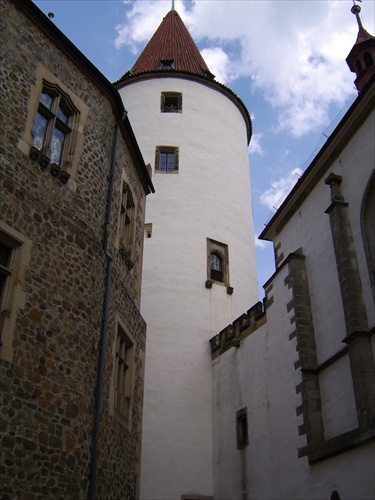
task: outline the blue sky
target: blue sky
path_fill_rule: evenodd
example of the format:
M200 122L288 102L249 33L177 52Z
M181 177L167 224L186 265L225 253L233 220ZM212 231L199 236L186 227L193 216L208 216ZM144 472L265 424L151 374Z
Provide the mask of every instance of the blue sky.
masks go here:
M231 88L245 103L253 119L253 137L249 148L255 232L259 234L294 184L319 150L357 94L353 83L355 78L344 61L356 39L358 28L355 16L350 11L353 2L349 0L240 0L175 0L175 7L198 45L208 66L217 79ZM131 68L141 51L171 7L172 0L34 0L37 6L46 14L53 12L53 22L110 81L115 81ZM260 297L264 297L262 286L274 271L272 243L257 241L257 251ZM363 25L369 33L374 34L375 1L365 0L361 4Z

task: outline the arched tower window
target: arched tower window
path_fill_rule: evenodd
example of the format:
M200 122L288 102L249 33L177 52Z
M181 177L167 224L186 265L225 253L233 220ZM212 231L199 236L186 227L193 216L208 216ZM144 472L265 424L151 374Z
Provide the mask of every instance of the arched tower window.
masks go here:
M221 256L217 252L213 252L210 256L210 260L211 278L212 279L216 281L223 281L223 261Z
M369 275L374 299L375 301L375 172L373 172L364 195L362 203L361 218L361 224L362 234L366 256L367 263L369 271Z
M229 264L228 245L211 239L207 238L207 279L211 286L207 287L211 289L212 283L215 283L230 287L229 278Z
M368 52L367 51L364 55L364 61L366 68L367 68L373 65L373 60L371 54Z
M357 59L355 64L356 68L356 72L357 74L361 72L362 70L361 64L359 60L360 59Z
M334 490L331 494L330 500L340 500L340 496L337 490Z

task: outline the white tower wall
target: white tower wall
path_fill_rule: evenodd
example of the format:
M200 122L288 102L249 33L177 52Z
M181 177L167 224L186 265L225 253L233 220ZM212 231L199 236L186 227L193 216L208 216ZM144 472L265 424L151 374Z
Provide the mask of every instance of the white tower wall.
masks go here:
M254 234L251 199L246 125L243 115L231 99L219 91L196 81L180 78L163 77L128 83L120 92L146 163L153 166L153 181L156 192L147 199L146 223L152 223L152 236L145 241L141 311L148 324L147 336L141 480L141 499L180 499L182 494L213 495L211 366L209 339L258 301ZM226 286L214 283L211 289L205 287L207 276L207 237L228 245L230 286L234 288L233 295L228 295ZM154 173L155 146L179 147L179 173ZM160 109L161 92L181 92L183 97L182 113L162 113Z

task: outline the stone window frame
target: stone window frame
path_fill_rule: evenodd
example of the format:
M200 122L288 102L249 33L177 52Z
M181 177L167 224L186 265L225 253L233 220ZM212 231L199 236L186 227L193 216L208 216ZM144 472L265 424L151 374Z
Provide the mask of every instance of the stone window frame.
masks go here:
M134 340L131 336L121 320L117 317L116 322L116 330L113 345L113 370L110 394L110 413L130 431L132 422L132 413L135 372L135 344Z
M248 446L249 442L248 430L248 426L247 407L244 407L236 412L236 432L237 450L241 450Z
M48 170L52 176L57 177L64 185L70 178L69 186L75 191L75 177L84 141L83 131L89 108L68 88L54 75L48 70L40 64L37 69L35 83L31 90L28 105L28 112L23 137L19 140L18 147L22 152L36 162L42 170ZM34 145L33 131L35 118L40 108L40 97L44 89L53 94L64 102L64 106L67 110L69 114L69 120L68 124L69 132L60 164L50 164L50 153L48 144L42 150L38 150ZM51 122L47 134L51 135L52 124Z
M162 113L182 113L182 93L173 91L161 91L161 98L160 105Z
M156 146L155 151L155 172L163 174L179 174L179 148L176 146L163 146L159 145L161 146ZM160 169L161 159L163 154L169 155L173 153L173 169L168 170L168 166L166 164L166 168Z
M218 284L230 288L229 269L229 252L228 245L212 239L207 238L207 282L212 283ZM211 270L211 254L215 254L220 257L222 266L222 280L218 280L213 277ZM211 288L206 285L206 288Z
M26 295L23 289L25 273L30 261L31 241L26 238L17 231L11 228L4 223L0 221L0 242L10 250L7 264L3 269L6 278L2 290L0 300L0 358L11 362L13 355L13 337L17 314L19 309L23 309L25 305Z

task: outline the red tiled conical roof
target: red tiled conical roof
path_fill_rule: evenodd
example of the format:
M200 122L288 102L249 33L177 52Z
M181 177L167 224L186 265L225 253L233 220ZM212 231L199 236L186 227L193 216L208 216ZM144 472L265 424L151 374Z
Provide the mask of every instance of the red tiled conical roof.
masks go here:
M214 75L209 70L200 52L191 36L177 12L171 9L167 14L137 60L132 69L121 78L120 81L128 77L143 73L159 71L172 71L188 73L213 79Z

